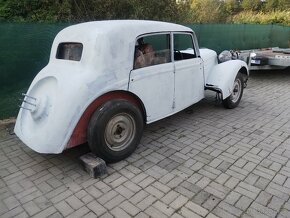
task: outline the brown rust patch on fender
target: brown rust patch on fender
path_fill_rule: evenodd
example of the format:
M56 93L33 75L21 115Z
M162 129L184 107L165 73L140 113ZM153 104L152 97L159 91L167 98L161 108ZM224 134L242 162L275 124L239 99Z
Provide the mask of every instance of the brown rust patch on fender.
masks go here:
M95 110L106 102L111 100L114 99L123 99L128 101L134 104L138 107L139 107L142 112L144 112L144 109L142 103L132 94L128 92L124 91L113 91L115 92L110 92L103 95L94 100L87 108L82 115L77 124L65 148L66 149L71 148L76 146L87 142L87 128L91 117Z

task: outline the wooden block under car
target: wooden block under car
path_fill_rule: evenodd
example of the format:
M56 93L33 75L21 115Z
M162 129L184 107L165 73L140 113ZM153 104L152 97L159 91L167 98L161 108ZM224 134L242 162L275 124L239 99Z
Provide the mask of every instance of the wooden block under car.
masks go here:
M86 154L81 156L80 159L84 167L85 171L87 171L91 177L96 178L101 176L107 173L107 171L106 164L104 160L98 157L92 153L88 153Z

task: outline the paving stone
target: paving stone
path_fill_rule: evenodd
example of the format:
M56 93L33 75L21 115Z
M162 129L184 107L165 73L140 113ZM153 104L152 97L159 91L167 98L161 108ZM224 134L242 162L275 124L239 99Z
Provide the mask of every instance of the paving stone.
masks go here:
M141 191L137 193L131 198L130 199L131 202L136 205L138 203L144 199L149 195L148 193L142 190Z
M64 217L68 215L73 212L74 212L73 208L64 201L62 201L58 203L55 206L56 208Z
M235 206L243 211L246 211L249 206L250 206L253 201L253 200L245 196L242 196L235 205Z
M169 205L174 209L178 209L184 205L188 200L189 199L181 195L180 195Z
M195 213L203 217L205 217L208 213L209 211L206 209L197 204L196 204L191 201L190 201L186 203L185 207L186 207Z
M222 202L219 203L218 207L230 213L231 214L238 216L242 216L240 215L244 212L243 211L236 207L232 205L222 201Z
M275 217L277 213L278 212L276 212L273 210L258 203L254 202L253 202L251 206L254 209L261 213L266 215L267 216L271 217Z
M211 213L210 213L205 217L208 218L217 218L219 217Z
M289 199L289 195L285 193L290 193L290 190L287 188L281 186L274 183L270 183L266 189L267 192L273 195L286 201Z
M204 203L210 196L211 194L207 192L202 190L203 191L200 191L197 195L196 194L192 200L194 202L200 205Z
M171 191L166 194L166 195L161 198L161 201L166 204L169 204L176 199L179 195L179 193L175 191L171 190Z
M87 214L82 217L84 218L96 218L97 217L96 214L92 213L94 212L91 212L87 213Z
M279 215L281 215L281 216L286 218L290 217L290 211L285 209L282 209Z
M66 217L71 218L81 218L88 213L89 213L89 209L86 207L84 206L80 208L68 216Z
M98 216L102 215L103 214L107 211L103 206L96 201L95 200L93 201L88 204L87 205L88 208L92 211Z
M99 217L102 218L114 218L113 215L112 215L108 212Z
M19 200L19 201L23 204L32 200L40 196L42 196L42 193L38 190L30 194L25 196Z
M153 196L157 198L162 198L164 195L164 193L160 191L156 188L152 186L147 186L149 187L145 188L145 191L152 195Z
M248 184L253 185L256 183L259 178L260 177L252 173L250 173L246 178L244 181L245 182Z
M121 205L120 203L120 208L122 209L130 215L132 216L136 216L140 211L140 209L135 206L128 201L124 201Z
M160 201L156 201L153 206L164 214L169 217L173 214L175 210L169 206Z
M169 183L168 181L167 186L171 187L169 188L174 188L178 186L183 180L183 179L179 177L177 177L173 178Z
M118 195L116 196L105 204L103 205L109 210L110 210L117 206L121 204L121 201L122 203L125 199L122 195Z
M195 173L187 179L187 181L193 184L194 184L200 180L202 177L203 179L203 176L197 173Z
M166 184L170 181L176 176L170 173L167 173L167 174L160 178L159 181L160 182L164 184Z
M151 205L158 199L154 197L155 196L150 195L148 196L142 200L137 204L137 207L141 209L141 210L145 210L147 208Z
M30 216L31 216L37 213L41 210L33 201L29 201L31 202L28 202L21 206L23 206L23 207L29 215Z
M33 218L41 218L48 217L56 212L56 209L54 207L50 207L33 216Z
M78 196L77 193L75 196L79 198L82 198L89 193L91 195L95 198L98 198L104 194L98 189L94 186L88 186L90 187L86 188L86 191L82 190L82 192L84 193L82 196L80 192Z
M217 207L211 212L214 214L218 216L219 217L235 218L238 216L233 215L230 213L222 209L222 208Z
M238 184L240 180L234 177L231 177L225 184L225 186L231 189L232 189Z
M52 206L52 204L48 199L43 196L40 196L40 197L33 199L33 202L42 210L48 207Z
M96 188L104 193L108 193L111 189L111 187L107 184L103 183L105 182L99 181L97 183L95 182L91 184L94 185ZM94 179L93 181L95 181Z
M51 202L55 204L55 203L59 203L58 202L66 199L73 194L70 190L67 190L63 192L49 200L51 201Z
M13 209L8 211L1 215L1 218L5 218L14 217L18 215L23 212L23 208L21 206L17 206L19 207L13 208Z
M222 200L216 197L211 195L202 205L202 206L210 211L214 209L216 206L220 201Z
M287 178L287 177L281 174L277 174L272 181L280 185L283 185Z
M167 216L157 209L155 207L151 206L145 210L145 213L149 215L150 217L155 218L166 218Z
M224 184L230 177L230 176L224 173L220 174L219 175L216 179L216 183L217 182L221 184Z
M111 190L111 191L101 196L98 200L98 202L101 202L99 203L104 204L114 198L117 194L117 192L113 190Z
M132 181L128 181L123 184L126 188L127 188L131 190L131 191L135 193L141 190L141 188L137 185L131 182Z
M13 217L16 218L28 218L29 216L25 211L21 213Z
M202 189L206 187L211 181L209 178L205 177L204 177L195 184L200 187Z
M3 200L3 201L8 209L9 210L10 210L20 205L19 201L13 196L11 196L7 198Z
M245 188L239 186L235 188L235 191L241 194L242 195L244 195L252 199L255 199L257 197L258 193L253 192L250 190L245 189Z
M240 217L244 218L269 217L285 218L290 217L290 140L289 107L290 77L288 72L252 72L250 80L239 107L232 110L226 110L214 104L214 93L206 93L207 98L189 109L170 117L146 126L141 142L135 152L125 160L107 166L108 174L96 179L90 178L77 161L78 157L88 152L88 148L81 146L56 155L39 154L28 148L14 136L0 140L0 217L87 217L177 217L205 217L209 218L224 217Z
M226 196L225 201L226 202L233 205L237 202L242 195L241 194L234 191L232 191Z
M184 218L184 217L177 213L175 213L170 217L173 218Z
M280 209L285 202L286 201L284 201L281 199L274 196L273 196L269 204L268 203L268 207L276 211L280 211Z
M182 207L180 211L180 214L184 217L188 218L192 217L196 218L200 218L202 217L192 211L184 207Z
M83 206L84 205L83 202L81 202L78 198L73 195L69 197L65 200L74 210L77 210Z

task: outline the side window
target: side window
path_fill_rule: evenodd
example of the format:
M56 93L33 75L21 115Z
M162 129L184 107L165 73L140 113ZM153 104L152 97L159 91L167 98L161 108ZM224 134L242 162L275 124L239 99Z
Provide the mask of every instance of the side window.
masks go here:
M80 61L81 59L83 47L84 46L80 43L60 43L58 46L56 57L58 59L70 60L75 61Z
M139 38L137 40L135 48L134 63L134 69L136 69L149 66L171 62L170 43L170 34L158 34L154 35L150 35Z
M181 60L194 58L196 57L193 42L192 35L190 34L181 33L177 33L175 34L174 35L174 60L176 61Z

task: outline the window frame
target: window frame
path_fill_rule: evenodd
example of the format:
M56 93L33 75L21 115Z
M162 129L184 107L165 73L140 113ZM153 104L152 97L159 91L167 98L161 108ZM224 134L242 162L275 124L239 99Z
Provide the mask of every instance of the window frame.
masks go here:
M70 42L62 42L58 43L55 56L55 59L59 60L66 61L81 62L83 55L84 46L83 43L79 42L72 42L68 41ZM63 45L62 46L66 44L72 45L81 45L81 52L80 59L76 60L70 59L59 58L60 51L61 47L59 46Z
M172 58L173 62L178 61L193 59L199 57L198 53L197 55L197 51L196 49L197 47L195 43L195 37L193 33L194 32L190 32L184 31L186 32L180 31L175 31L171 32L172 37L171 35L172 42L171 42L173 50L172 48ZM194 57L192 58L187 59L175 60L174 57L174 35L179 35L177 34L182 35L180 34L185 35L190 35L192 43L194 53Z
M144 68L158 65L171 63L173 62L172 55L173 52L172 47L172 32L170 31L165 31L163 32L154 32L142 34L137 36L135 40L133 56L133 60L132 69L135 70L141 69ZM134 67L135 63L135 57L136 47L138 43L138 40L145 37L150 36L156 36L159 35L168 35L169 39L168 42L169 50L170 60L169 62L163 63L153 65L143 66L145 67L136 68Z

